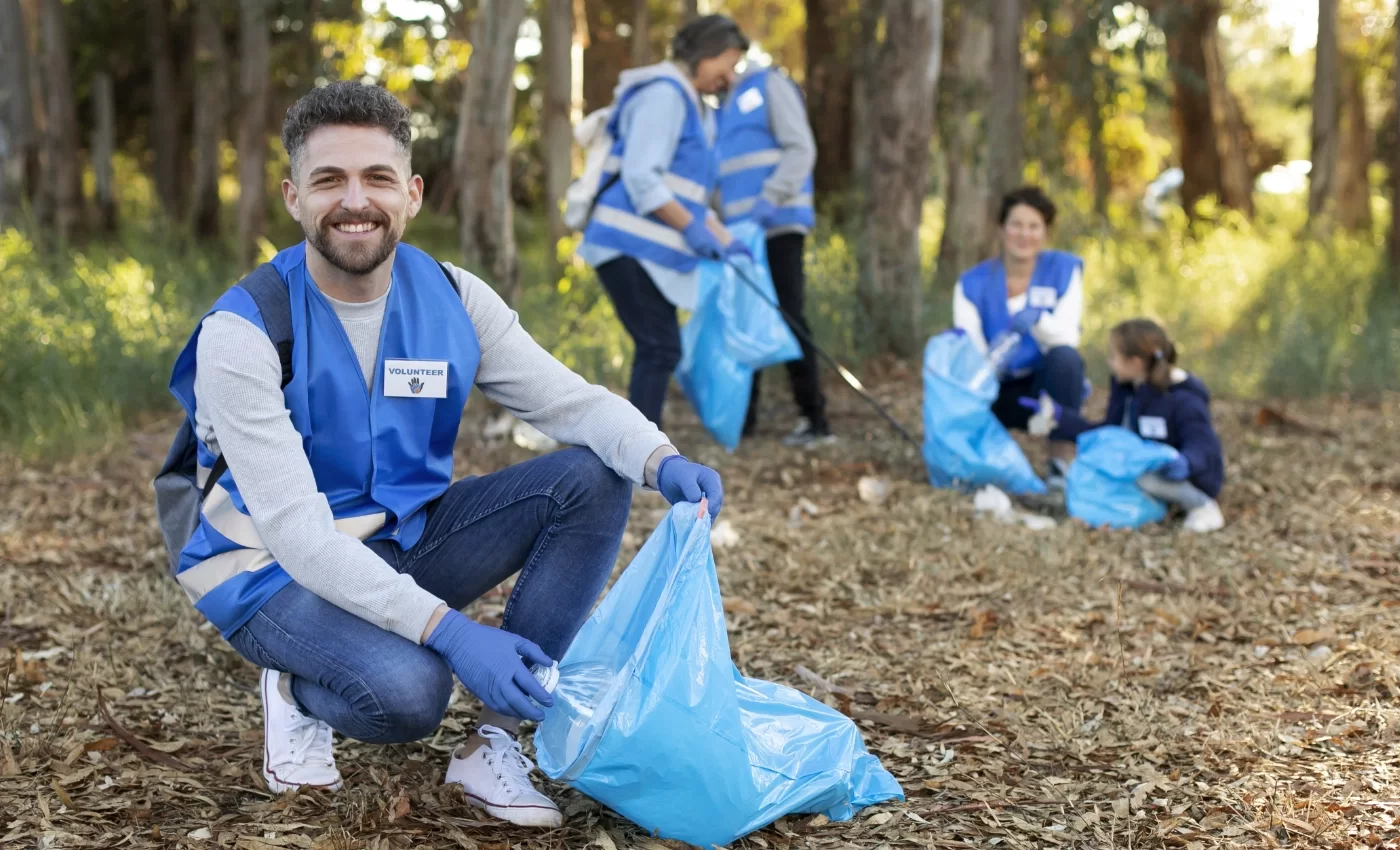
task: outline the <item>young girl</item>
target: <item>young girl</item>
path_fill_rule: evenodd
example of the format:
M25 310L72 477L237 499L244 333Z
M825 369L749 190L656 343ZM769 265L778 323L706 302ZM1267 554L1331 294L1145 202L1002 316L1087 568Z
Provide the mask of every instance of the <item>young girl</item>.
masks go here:
M1117 325L1110 334L1108 365L1113 377L1105 421L1089 422L1076 412L1063 409L1046 396L1039 400L1022 397L1018 403L1037 412L1028 426L1032 434L1044 434L1056 428L1070 440L1086 431L1106 425L1120 425L1144 438L1167 443L1178 451L1178 456L1165 466L1138 479L1138 485L1150 495L1186 510L1185 529L1195 532L1211 532L1223 527L1223 518L1216 499L1224 483L1224 461L1221 443L1211 423L1208 389L1200 379L1176 367L1176 348L1160 325L1146 319L1133 319Z

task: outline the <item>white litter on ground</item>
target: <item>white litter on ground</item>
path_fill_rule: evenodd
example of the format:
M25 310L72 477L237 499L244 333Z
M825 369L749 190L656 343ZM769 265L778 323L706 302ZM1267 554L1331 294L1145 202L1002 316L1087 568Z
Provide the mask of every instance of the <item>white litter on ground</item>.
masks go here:
M711 545L715 548L726 548L737 546L741 540L740 534L733 526L728 519L720 519L713 527L711 533Z
M861 501L873 505L883 504L889 497L891 490L889 480L870 476L864 476L858 480L858 494Z
M1008 495L995 486L988 485L977 492L974 501L974 508L979 513L988 513L997 521L1006 524L1019 524L1036 531L1052 529L1057 525L1056 521L1049 517L1017 510Z

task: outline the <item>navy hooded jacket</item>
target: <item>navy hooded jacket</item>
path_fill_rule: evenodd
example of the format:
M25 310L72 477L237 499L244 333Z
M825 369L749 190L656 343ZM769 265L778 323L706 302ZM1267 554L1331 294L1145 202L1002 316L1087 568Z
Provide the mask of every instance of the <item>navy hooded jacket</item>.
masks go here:
M1120 425L1144 438L1166 443L1174 448L1188 461L1190 482L1211 497L1216 498L1224 485L1224 459L1222 446L1211 422L1209 390L1199 378L1179 369L1173 371L1171 387L1164 392L1147 382L1137 386L1110 380L1110 395L1105 421L1092 423L1073 411L1064 410L1061 417L1060 432L1068 439L1073 439L1083 432L1107 425Z

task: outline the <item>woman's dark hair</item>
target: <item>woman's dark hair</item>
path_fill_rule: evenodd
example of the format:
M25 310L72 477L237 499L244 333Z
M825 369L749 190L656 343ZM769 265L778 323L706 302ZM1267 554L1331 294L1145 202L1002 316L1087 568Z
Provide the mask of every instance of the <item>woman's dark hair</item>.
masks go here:
M1020 205L1028 206L1040 213L1047 227L1052 226L1056 216L1056 206L1042 189L1035 186L1023 186L1012 191L1005 195L1002 200L999 215L999 224L1004 226L1013 208Z
M679 29L671 41L672 57L693 69L702 60L719 56L731 48L746 52L749 48L750 43L735 21L725 15L713 14L698 18Z
M1141 358L1148 366L1148 381L1159 390L1165 392L1170 388L1172 371L1177 361L1177 349L1162 327L1149 319L1141 318L1125 321L1113 327L1109 339L1121 356Z

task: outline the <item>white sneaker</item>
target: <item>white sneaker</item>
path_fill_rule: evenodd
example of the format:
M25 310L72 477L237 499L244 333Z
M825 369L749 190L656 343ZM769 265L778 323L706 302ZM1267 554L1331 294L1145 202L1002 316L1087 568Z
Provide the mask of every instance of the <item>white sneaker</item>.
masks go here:
M265 723L265 739L263 775L271 791L280 794L307 788L339 790L343 784L335 762L332 747L332 730L326 723L306 715L283 698L278 688L280 672L264 668L261 677L261 689Z
M519 743L513 736L494 726L481 726L477 732L486 742L469 754L460 745L453 753L446 777L446 784L457 783L463 787L468 803L484 810L491 815L517 825L534 827L555 828L563 825L563 816L556 804L534 787L528 776L535 765L524 756Z
M1191 510L1187 514L1184 521L1184 528L1189 531L1197 533L1207 533L1219 530L1224 526L1223 515L1218 504L1214 499L1206 504Z

